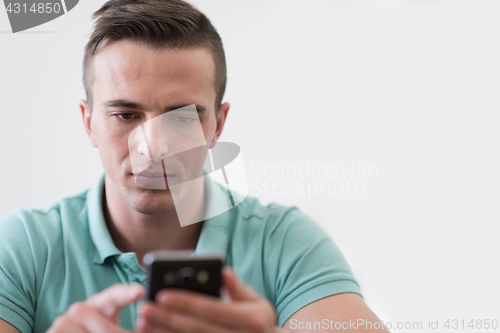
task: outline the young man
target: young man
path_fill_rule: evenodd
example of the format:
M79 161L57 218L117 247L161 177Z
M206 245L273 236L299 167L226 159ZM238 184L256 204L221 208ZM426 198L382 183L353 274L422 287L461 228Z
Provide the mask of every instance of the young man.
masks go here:
M206 149L214 147L223 129L230 105L222 102L226 81L226 64L220 37L205 16L188 4L178 0L110 0L94 15L99 18L86 49L83 69L87 100L79 102L84 126L92 145L98 148L105 172L96 187L79 195L61 200L58 204L37 210L19 210L0 221L0 332L123 332L134 329L139 332L274 332L284 330L307 332L343 329L366 332L365 326L353 327L352 322L380 322L360 296L359 287L340 251L322 229L294 207L286 207L274 204L263 206L254 198L248 197L231 210L196 223L182 226L174 196L187 201L185 193L174 193L172 182L189 178L188 168L197 163L183 164L167 157L176 155L150 132L147 149L130 149L131 135L135 129L187 106L196 106L195 114ZM160 250L221 250L227 254L229 268L223 271L223 285L229 296L228 302L185 291L162 291L154 303L149 301L136 312L136 302L144 296L147 274L140 262L146 252ZM192 213L203 214L224 200L224 190L220 185L206 180L188 201ZM134 169L135 152L151 161L144 173L138 174ZM154 188L166 179L165 188ZM180 123L187 124L189 120L177 119Z

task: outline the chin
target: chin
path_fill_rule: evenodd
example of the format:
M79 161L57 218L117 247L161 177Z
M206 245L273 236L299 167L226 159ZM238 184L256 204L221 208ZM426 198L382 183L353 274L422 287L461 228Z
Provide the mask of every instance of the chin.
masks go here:
M175 209L175 205L172 198L170 191L160 190L148 190L142 189L138 191L133 191L126 196L126 200L131 208L140 213L148 215L163 215L169 213Z
M142 214L149 215L164 215L169 213L175 210L175 207L173 203L172 204L167 206L163 206L143 205L131 206L134 210Z

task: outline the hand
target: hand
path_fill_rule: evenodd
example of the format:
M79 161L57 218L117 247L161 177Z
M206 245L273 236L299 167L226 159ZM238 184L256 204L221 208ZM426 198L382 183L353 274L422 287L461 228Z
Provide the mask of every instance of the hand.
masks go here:
M230 298L229 304L213 297L183 290L164 290L158 293L155 303L147 302L139 310L139 316L136 328L142 333L158 333L162 332L177 333L198 333L207 332L211 333L250 332L268 333L281 331L276 324L276 314L272 305L258 294L249 286L238 280L231 268L223 268L223 285Z
M121 309L126 306L139 300L145 294L145 289L140 285L134 285L116 284L91 297L87 301L73 303L65 313L57 318L47 332L48 333L66 332L87 333L93 332L112 333L121 333L130 332L123 329L119 326L119 314Z

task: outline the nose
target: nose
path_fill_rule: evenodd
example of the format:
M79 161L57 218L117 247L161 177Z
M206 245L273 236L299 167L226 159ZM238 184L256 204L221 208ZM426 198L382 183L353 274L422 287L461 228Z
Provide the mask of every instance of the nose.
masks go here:
M144 122L141 125L141 131L143 135L143 139L139 145L138 150L139 154L144 155L153 162L159 161L167 157L169 148L168 147L167 133L166 129L162 125L161 116L159 116Z

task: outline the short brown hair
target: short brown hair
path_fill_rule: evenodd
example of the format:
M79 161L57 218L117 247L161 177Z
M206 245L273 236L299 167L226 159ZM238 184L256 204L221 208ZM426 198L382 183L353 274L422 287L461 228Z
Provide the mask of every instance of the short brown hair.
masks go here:
M177 49L205 48L212 54L215 65L214 82L216 94L215 107L216 116L221 105L226 85L227 73L225 56L221 38L206 16L191 5L181 0L109 0L100 9L93 14L93 19L98 18L94 26L94 30L86 46L83 64L83 82L87 97L87 102L92 110L92 85L94 78L92 67L93 59L98 46L102 43L127 39L138 42L157 50L166 48Z

